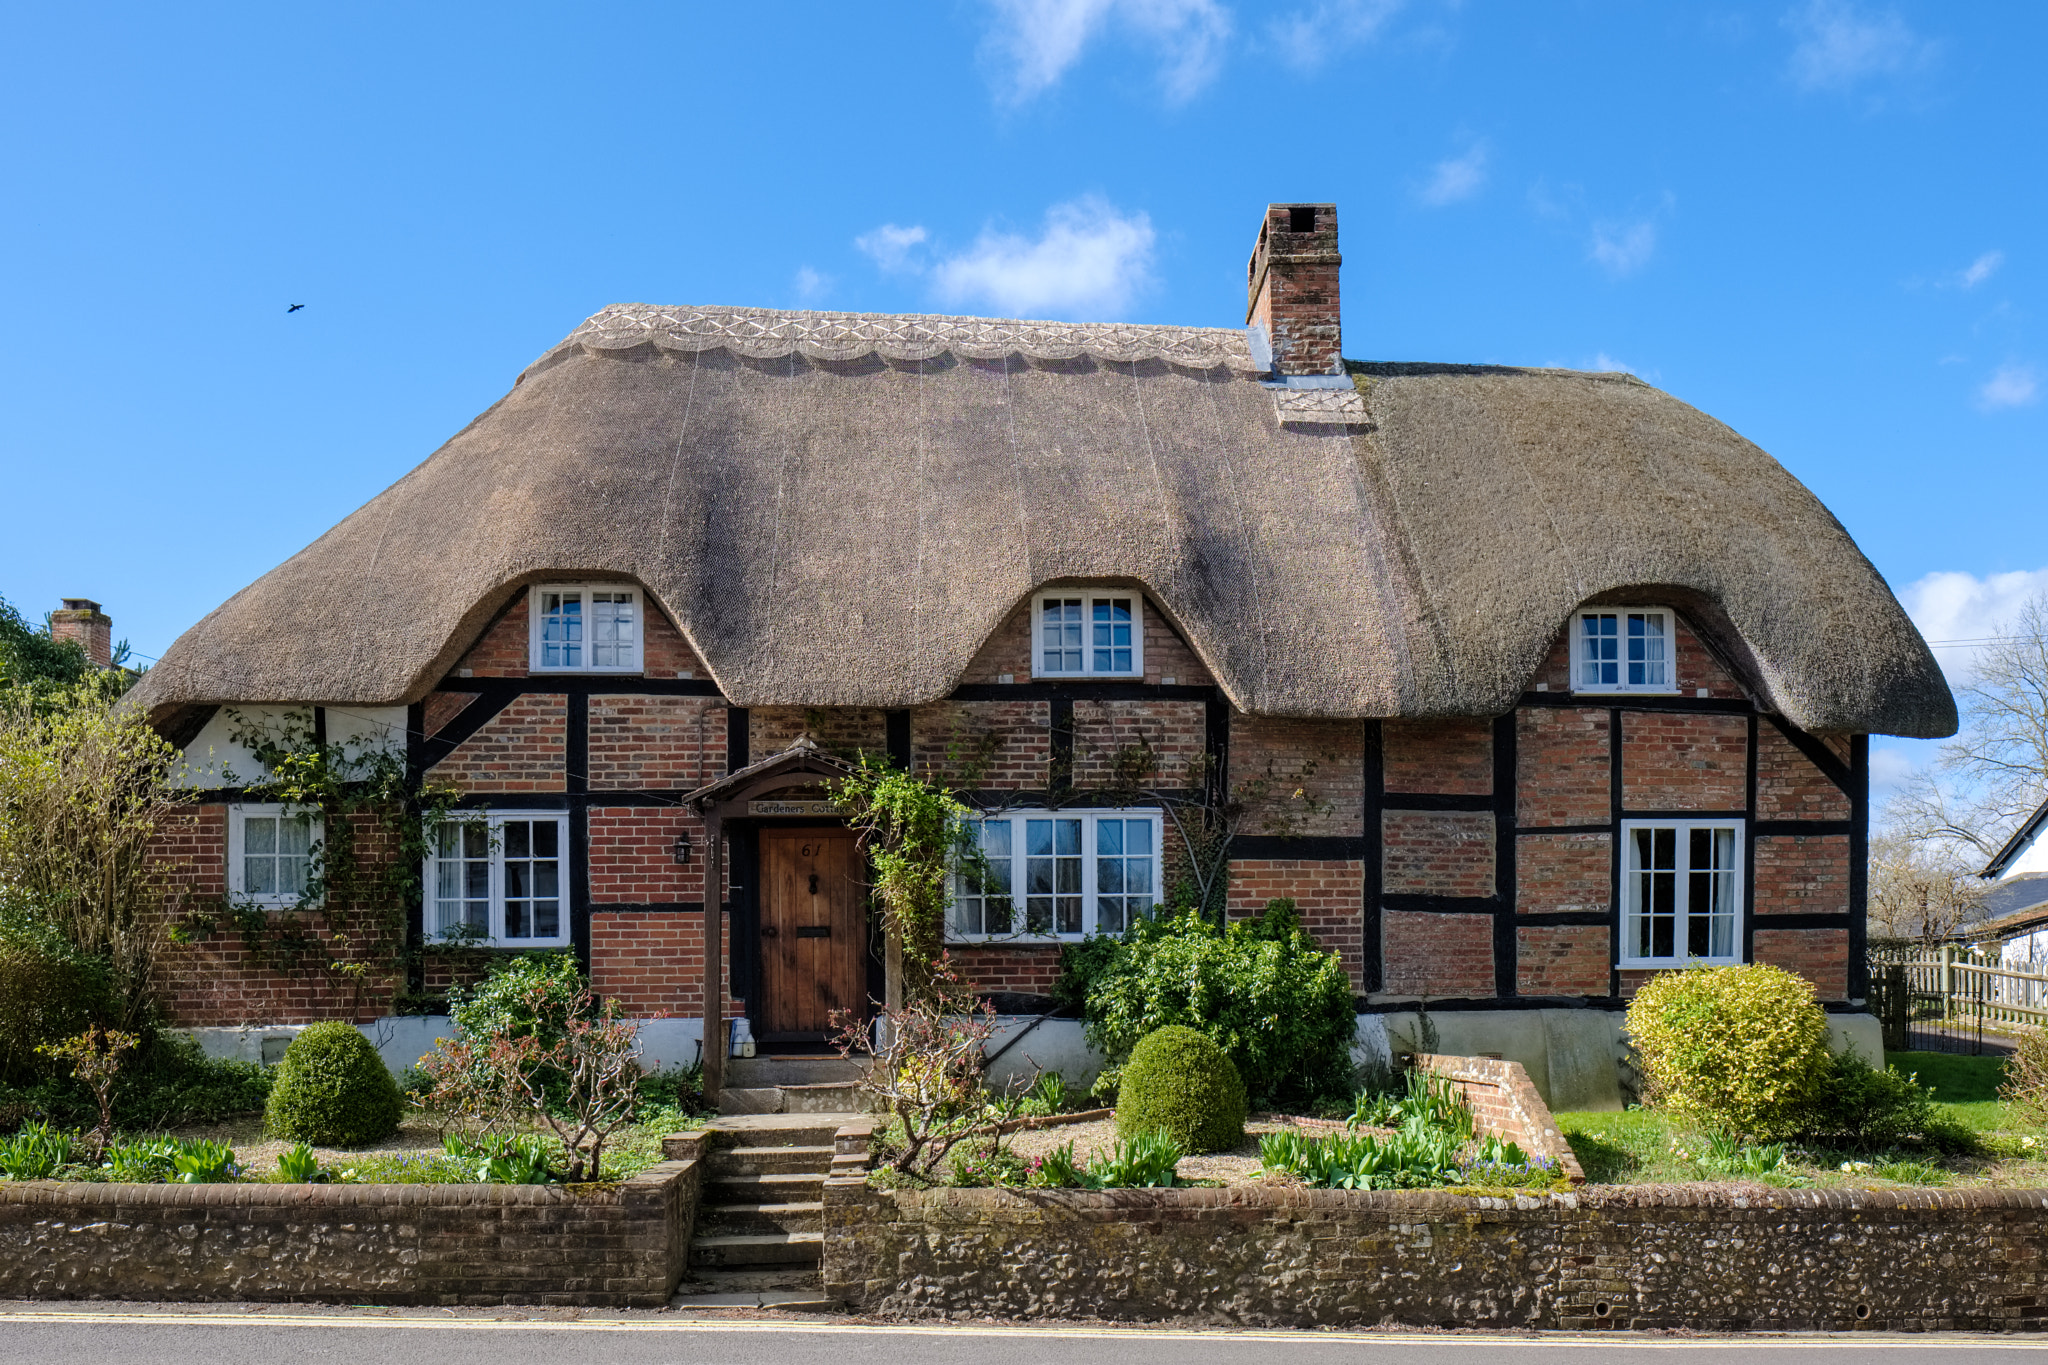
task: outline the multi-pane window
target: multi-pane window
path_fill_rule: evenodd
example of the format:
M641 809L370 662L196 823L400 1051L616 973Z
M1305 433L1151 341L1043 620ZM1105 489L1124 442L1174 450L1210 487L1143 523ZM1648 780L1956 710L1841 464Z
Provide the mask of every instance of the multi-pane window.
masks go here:
M530 604L532 623L530 646L531 667L538 671L638 671L642 668L639 591L628 587L544 586L533 589Z
M1033 676L1143 676L1142 600L1137 594L1100 592L1044 593L1035 600L1032 663Z
M1588 610L1577 614L1573 634L1573 688L1582 692L1671 692L1676 690L1673 629L1674 615L1663 609Z
M297 906L312 886L321 837L321 822L317 812L301 807L273 804L231 806L229 837L229 892L233 897L273 908Z
M1735 821L1624 822L1622 832L1624 921L1621 963L1622 967L1680 965L1689 962L1732 963L1740 960L1742 826Z
M565 901L567 816L523 813L485 814L442 822L434 831L433 852L427 872L427 920L429 935L519 946L560 943L568 939Z
M955 937L1005 936L1076 937L1093 933L1120 933L1157 904L1161 820L1157 812L1017 811L973 821L966 835L981 857L964 859L956 882L950 929Z

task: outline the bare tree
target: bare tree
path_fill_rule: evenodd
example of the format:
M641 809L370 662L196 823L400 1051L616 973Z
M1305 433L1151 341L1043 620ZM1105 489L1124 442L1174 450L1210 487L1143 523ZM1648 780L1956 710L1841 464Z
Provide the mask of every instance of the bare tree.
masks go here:
M1871 839L1868 922L1873 936L1939 942L1966 931L1982 920L1984 885L1955 844L1917 839L1896 833L1885 833Z

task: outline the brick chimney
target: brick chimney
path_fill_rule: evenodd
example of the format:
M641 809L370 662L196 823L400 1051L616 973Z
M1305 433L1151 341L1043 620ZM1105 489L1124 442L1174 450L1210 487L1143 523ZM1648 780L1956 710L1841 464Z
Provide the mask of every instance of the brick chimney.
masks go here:
M103 668L110 666L112 653L111 618L101 612L99 603L84 598L65 598L62 609L51 613L50 632L55 640L73 640L79 643L91 664Z
M1341 375L1338 236L1336 210L1333 204L1273 204L1268 207L1248 269L1248 327L1262 329L1275 371L1282 375Z

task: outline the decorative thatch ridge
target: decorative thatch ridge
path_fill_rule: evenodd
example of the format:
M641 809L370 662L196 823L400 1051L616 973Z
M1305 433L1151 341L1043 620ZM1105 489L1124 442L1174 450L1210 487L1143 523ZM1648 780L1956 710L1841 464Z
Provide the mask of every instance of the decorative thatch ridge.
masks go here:
M947 696L990 637L1037 588L1088 581L1143 587L1241 710L1330 718L1501 714L1515 705L1574 609L1593 600L1651 602L1680 609L1765 706L1808 731L1952 734L1956 710L1938 667L1888 588L1833 517L1776 461L1719 422L1629 376L1457 365L1352 364L1370 390L1280 389L1257 380L1239 331L625 306L598 313L430 459L180 637L136 692L161 720L183 704L312 702L377 706L420 700L525 584L570 576L635 579L673 620L735 705L910 707Z
M989 361L1015 355L1038 360L1073 360L1084 356L1117 362L1156 361L1197 369L1225 368L1244 373L1259 372L1242 329L1007 320L944 315L899 315L619 304L593 315L533 367L545 368L567 350L580 349L597 355L649 345L687 353L721 348L752 359L779 358L795 353L815 360L846 361L873 355L898 362L929 360L945 355Z

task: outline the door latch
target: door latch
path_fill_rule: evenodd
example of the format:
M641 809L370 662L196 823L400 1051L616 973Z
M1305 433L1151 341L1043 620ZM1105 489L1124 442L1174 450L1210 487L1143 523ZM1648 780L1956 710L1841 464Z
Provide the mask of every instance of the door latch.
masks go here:
M809 875L809 893L813 895L818 894L819 888L819 874L813 873Z

